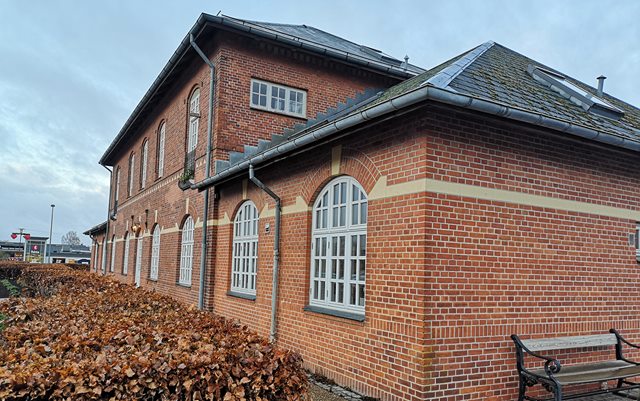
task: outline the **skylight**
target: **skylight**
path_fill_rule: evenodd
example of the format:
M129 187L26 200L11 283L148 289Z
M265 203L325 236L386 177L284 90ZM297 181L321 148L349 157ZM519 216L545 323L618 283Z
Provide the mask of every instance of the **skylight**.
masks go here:
M557 73L535 66L530 65L527 70L532 76L537 81L548 87L553 91L557 93L581 107L585 110L608 118L619 119L624 115L624 111L614 106L608 102L593 94L588 92L569 81L563 76Z

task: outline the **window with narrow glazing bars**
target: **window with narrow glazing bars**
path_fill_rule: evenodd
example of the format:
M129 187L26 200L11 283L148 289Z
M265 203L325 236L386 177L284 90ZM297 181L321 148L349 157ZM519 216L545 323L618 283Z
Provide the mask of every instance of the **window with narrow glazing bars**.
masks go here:
M133 153L130 155L129 162L128 183L128 196L131 196L133 192L133 188L135 160L135 156Z
M152 238L152 250L150 266L150 279L154 280L158 280L159 263L160 253L160 226L156 225L153 231Z
M250 201L246 201L240 208L234 221L232 271L231 290L237 292L253 295L257 294L256 293L257 261L258 247L258 212L254 203Z
M258 80L253 78L251 82L250 104L252 108L265 110L277 113L289 115L304 118L306 117L306 103L307 91L296 89L286 86Z
M164 163L164 152L166 127L166 123L163 122L159 131L158 136L158 148L157 161L158 159L157 166L157 176L160 177L163 175Z
M145 188L147 175L148 149L148 142L149 141L145 140L142 147L141 164L140 188L143 189Z
M364 314L365 302L366 254L367 228L367 196L358 182L350 177L340 177L330 182L321 192L313 207L310 297L310 304L332 309Z
M185 221L182 228L181 249L179 279L179 283L185 285L190 285L191 283L193 256L194 232L194 223L192 218L190 215Z
M193 93L190 99L189 106L189 118L188 141L187 152L191 152L196 148L198 139L198 133L200 114L200 90L196 89Z
M129 237L128 233L125 233L124 242L123 262L122 269L122 274L126 275L128 272L129 249L130 247Z
M116 245L116 236L114 235L112 236L111 247L111 251L110 268L110 272L114 272L115 265Z

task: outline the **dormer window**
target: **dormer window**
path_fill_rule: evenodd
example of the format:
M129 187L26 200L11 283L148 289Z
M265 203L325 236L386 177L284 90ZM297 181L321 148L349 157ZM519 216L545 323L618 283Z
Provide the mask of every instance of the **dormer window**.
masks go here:
M306 118L306 99L307 95L306 91L301 90L260 80L252 79L251 84L251 107L253 108L302 118Z
M529 64L528 71L534 79L582 108L586 111L602 116L618 120L624 115L624 111L614 106L608 102L574 84L568 80L563 75Z

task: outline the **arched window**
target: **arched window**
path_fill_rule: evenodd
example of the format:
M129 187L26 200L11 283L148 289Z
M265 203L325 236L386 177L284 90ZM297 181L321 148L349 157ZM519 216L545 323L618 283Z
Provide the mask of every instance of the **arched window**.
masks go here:
M128 232L126 232L124 236L124 250L123 255L122 274L127 276L128 272L128 268L129 250L130 244Z
M367 231L367 196L358 182L352 178L345 176L332 180L320 193L313 208L310 304L323 307L364 314L365 300L366 243Z
M158 134L158 139L157 144L158 142L157 155L157 177L161 177L163 175L164 163L164 153L166 124L167 123L163 122L160 127Z
M135 154L132 152L130 155L129 161L128 182L128 196L131 196L133 192L134 169L135 167Z
M115 263L116 247L116 238L115 233L112 237L111 244L111 251L110 268L110 272L114 272Z
M114 198L114 208L117 208L119 197L120 177L120 168L119 165L116 169L115 179Z
M135 260L134 271L134 283L137 288L141 285L141 280L142 258L143 250L144 236L142 232L137 237Z
M231 290L237 292L253 295L256 295L256 281L257 265L258 243L258 212L254 203L250 201L246 201L242 205L239 210L234 221L233 242L232 271Z
M142 146L141 153L141 161L140 184L140 188L143 189L145 188L147 175L148 153L148 140L145 139L145 140Z
M200 114L200 89L195 89L192 94L189 103L189 122L188 137L187 141L188 145L187 148L187 152L191 152L196 148L198 139L198 133Z
M188 216L184 223L182 228L180 261L179 284L187 285L191 284L193 257L194 231L194 222L191 216Z
M98 269L99 260L99 255L100 243L96 241L95 244L94 263L94 269L97 273Z
M152 249L150 265L150 280L157 280L158 278L159 265L160 251L160 231L161 231L160 227L157 223L152 233Z

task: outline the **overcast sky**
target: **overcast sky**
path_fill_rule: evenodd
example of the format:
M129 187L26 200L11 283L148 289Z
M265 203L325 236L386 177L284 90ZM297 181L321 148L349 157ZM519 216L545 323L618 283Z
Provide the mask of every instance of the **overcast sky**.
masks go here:
M358 43L382 50L398 58L408 55L411 62L426 69L491 39L593 86L599 74L607 75L605 92L640 107L640 1L533 1L529 0L497 1L373 1L324 0L320 1L104 1L0 0L0 240L6 240L21 226L33 235L49 236L50 203L56 204L53 238L55 243L69 230L80 232L106 219L109 173L96 163L201 12L224 14L240 18L273 22L311 25ZM80 236L87 245L88 237Z

